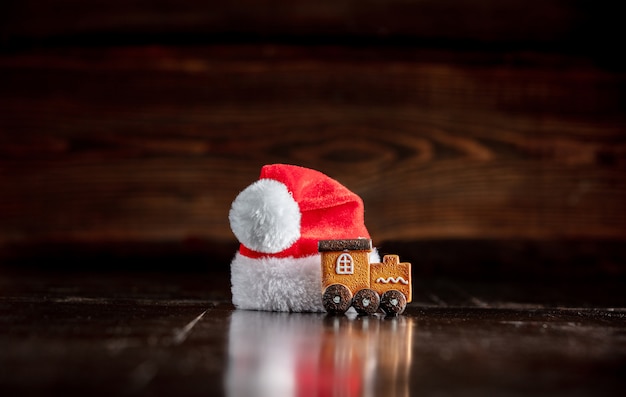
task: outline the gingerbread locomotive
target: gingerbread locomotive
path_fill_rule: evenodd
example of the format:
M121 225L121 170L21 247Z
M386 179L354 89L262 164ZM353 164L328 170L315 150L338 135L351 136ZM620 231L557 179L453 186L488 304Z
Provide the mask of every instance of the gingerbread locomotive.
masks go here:
M336 314L343 313L353 306L359 314L363 315L376 313L380 307L386 314L391 315L401 314L412 298L411 281L411 263L400 263L397 255L385 255L382 263L370 263L369 255L372 250L372 244L370 239L347 239L345 240L321 240L318 244L318 249L321 254L321 269L323 300L323 305L327 312Z
M240 192L233 202L229 214L230 227L240 243L239 249L231 263L231 287L233 303L238 309L298 312L320 312L343 313L352 305L360 314L372 314L380 309L389 314L400 314L411 299L411 272L409 263L400 263L397 256L386 256L381 263L377 250L373 248L368 231L364 223L364 207L360 197L335 180L315 170L286 164L273 164L262 167L259 179Z

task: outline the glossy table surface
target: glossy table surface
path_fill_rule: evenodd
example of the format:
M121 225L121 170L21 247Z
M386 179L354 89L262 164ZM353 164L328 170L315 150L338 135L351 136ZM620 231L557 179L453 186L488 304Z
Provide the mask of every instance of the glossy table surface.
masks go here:
M555 285L439 280L415 280L415 298L402 316L395 317L258 312L235 310L230 303L228 274L86 273L55 274L51 273L3 271L0 275L0 395L133 395L328 396L563 395L572 396L622 395L626 385L626 307L621 283L591 282L581 285Z

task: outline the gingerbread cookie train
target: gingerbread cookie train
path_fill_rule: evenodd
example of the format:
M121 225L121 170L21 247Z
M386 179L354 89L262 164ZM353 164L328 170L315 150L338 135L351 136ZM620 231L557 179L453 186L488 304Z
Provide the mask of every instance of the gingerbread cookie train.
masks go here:
M401 263L397 255L385 255L382 263L370 263L370 254L372 250L372 243L370 239L343 239L341 240L319 240L318 249L321 255L322 298L324 307L327 312L333 314L340 314L345 312L352 306L362 315L375 314L380 308L388 315L401 314L412 299L411 278L411 263Z

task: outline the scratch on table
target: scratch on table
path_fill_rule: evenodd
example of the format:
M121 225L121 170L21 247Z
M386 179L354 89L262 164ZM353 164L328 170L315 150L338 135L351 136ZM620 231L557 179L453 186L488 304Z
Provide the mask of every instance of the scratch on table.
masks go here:
M431 293L432 294L428 294L428 297L439 306L448 306L446 302L436 295Z
M184 327L182 329L176 330L173 337L173 341L174 345L178 345L184 342L192 329L197 323L205 314L209 310L207 309L190 322Z
M486 302L474 296L470 295L469 296L470 300L475 306L485 308L489 307L489 304Z
M148 360L143 362L136 367L131 373L130 377L131 385L131 390L134 392L138 391L146 387L153 379L156 375L158 371L158 367L156 363Z
M457 285L450 285L449 288L454 291L458 294L471 302L474 306L484 308L490 307L490 305L486 302L470 293L465 290Z
M143 346L143 340L136 338L116 338L105 341L105 347L112 355L116 355L125 350L132 347L135 348Z

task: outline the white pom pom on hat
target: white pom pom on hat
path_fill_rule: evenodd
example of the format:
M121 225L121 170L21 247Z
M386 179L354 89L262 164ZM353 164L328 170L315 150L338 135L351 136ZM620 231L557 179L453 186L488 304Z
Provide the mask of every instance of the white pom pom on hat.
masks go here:
M295 243L300 236L300 227L301 213L298 205L283 183L270 179L260 179L241 192L233 202L229 215L229 219L232 231L242 244L252 250L268 254L277 253L286 249Z

